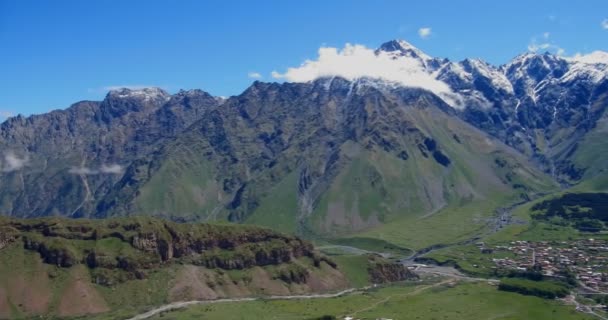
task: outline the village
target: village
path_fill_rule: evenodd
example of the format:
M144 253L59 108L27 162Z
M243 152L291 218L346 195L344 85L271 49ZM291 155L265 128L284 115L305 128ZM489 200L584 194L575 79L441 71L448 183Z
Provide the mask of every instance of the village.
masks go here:
M495 270L513 270L524 271L532 269L540 271L544 275L549 277L560 276L563 272L568 271L574 275L582 287L589 290L603 293L608 292L608 241L604 240L587 239L572 241L541 241L537 242L525 241L513 241L506 245L487 247L482 243L477 244L482 253L493 254L508 253L502 258L492 258Z

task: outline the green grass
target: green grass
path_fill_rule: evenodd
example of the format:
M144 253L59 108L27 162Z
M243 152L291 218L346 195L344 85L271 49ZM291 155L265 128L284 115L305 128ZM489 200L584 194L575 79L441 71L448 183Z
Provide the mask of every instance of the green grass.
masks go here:
M214 179L214 165L193 156L197 151L186 148L181 149L170 158L166 159L162 166L142 188L139 195L136 199L137 212L147 214L161 216L181 217L192 220L205 218L212 214L216 208L224 205L217 199L222 193L222 189Z
M319 203L312 214L311 223L313 229L319 230L321 234L336 236L350 234L354 231L367 228L366 226L381 222L385 222L398 216L413 215L424 211L424 200L410 190L420 189L413 174L417 169L413 161L404 161L384 151L361 151L340 173L332 183L328 191L320 198Z
M600 233L592 233L582 232L570 226L563 226L552 224L546 221L533 220L531 216L533 212L532 207L537 204L563 195L567 192L573 191L568 189L568 191L553 193L530 202L516 208L512 213L514 217L527 222L527 224L513 225L508 226L499 232L483 240L489 243L502 243L509 242L515 239L519 240L538 241L549 241L554 240L558 241L582 239L589 238L608 239L608 235Z
M350 246L369 251L381 253L389 253L394 256L399 257L407 256L411 255L413 251L407 248L399 246L381 239L361 237L352 237L348 238L340 238L331 240L331 243L339 245Z
M593 238L598 239L608 239L608 233L594 233L582 232L572 227L552 224L546 221L540 221L531 219L532 207L537 203L563 195L563 191L558 193L551 194L520 206L513 211L513 216L518 219L526 221L528 224L521 224L511 225L494 234L479 240L486 243L487 246L503 245L514 240L537 241L564 241ZM495 264L492 263L492 258L504 258L513 255L508 252L501 251L490 254L482 254L476 246L472 245L465 246L454 246L447 248L434 251L424 256L437 262L437 263L454 265L466 273L489 277L492 273L491 267Z
M30 274L35 270L34 260L29 258L36 256L35 254L30 252L26 252L20 248L20 244L13 243L2 250L3 259L0 259L0 287L7 287L12 279L18 276L21 271L25 277ZM25 316L15 304L7 298L11 310L10 311L11 316L15 318L21 318Z
M356 287L358 288L366 286L370 284L370 279L368 271L368 257L365 255L343 255L341 256L332 256L331 259L335 261L338 265L339 270L345 274L350 283L352 287Z
M125 313L130 312L141 312L145 306L152 306L166 304L169 285L171 280L175 274L175 267L170 267L149 272L147 279L141 280L133 280L110 287L100 286L94 286L102 295L112 310L118 310Z
M607 173L608 165L605 159L605 155L608 154L608 141L605 136L608 132L608 117L606 112L603 117L599 120L593 129L578 143L578 147L573 157L574 163L580 168L586 168L584 176L585 181L574 188L580 191L604 191L608 190L608 175Z
M279 319L284 320L309 319L326 315L344 316L354 314L357 318L368 319L384 318L401 319L519 319L556 320L593 319L585 314L575 312L572 306L565 306L555 301L498 290L493 286L482 283L463 283L453 287L444 285L432 287L424 287L420 285L403 285L384 288L369 293L329 299L314 299L298 301L261 301L197 306L182 310L166 313L153 319L175 320L214 319L246 319L250 320L263 319Z
M299 211L297 203L298 201L296 192L297 184L297 173L294 171L287 176L268 192L268 196L262 199L260 205L245 221L245 223L254 224L269 227L279 231L294 234L296 233L296 217Z
M505 200L492 200L488 199L487 201L479 201L473 202L461 207L449 207L427 217L410 217L396 220L361 234L358 236L380 239L398 246L410 248L416 250L439 244L449 244L468 239L484 231L487 224L487 219L493 215L495 209L508 202Z
M513 253L506 251L501 251L490 254L481 254L480 249L473 245L464 245L462 246L457 246L441 249L430 253L424 256L424 257L432 260L439 264L444 264L456 266L459 269L469 274L473 274L479 276L491 276L493 271L492 267L496 265L492 261L493 258L510 258L515 257Z
M26 301L46 301L46 296L50 300L49 309L45 305L35 312L51 316L58 314L58 309L66 288L71 287L75 277L82 278L86 274L85 282L92 282L93 290L101 295L111 309L127 313L135 313L146 307L161 305L168 301L168 293L174 280L178 278L177 271L181 264L195 264L212 269L217 267L242 268L257 265L259 255L267 257L267 263L260 265L269 273L286 282L293 280L300 281L308 271L326 277L330 271L325 263L321 263L321 268L315 268L313 259L322 259L314 254L312 246L297 238L264 228L246 225L180 224L156 219L136 217L130 218L99 220L46 218L25 220L15 219L0 219L0 229L4 235L14 233L20 237L0 251L0 303L11 309L11 317L29 316ZM150 238L152 233L157 240L159 247L164 243L174 244L178 241L186 247L202 244L206 247L202 254L178 257L162 262L163 257L169 257L154 247L148 251L137 248L135 239ZM293 263L280 263L278 256L299 256L295 249L305 255ZM246 270L230 272L232 280L240 280L247 277ZM33 299L33 292L41 292L43 298ZM233 247L229 249L220 249L220 244ZM96 268L87 268L94 260Z
M551 281L534 281L526 279L516 278L505 278L500 281L499 289L505 291L517 292L526 295L531 295L554 299L555 298L562 298L569 294L569 288L562 283Z

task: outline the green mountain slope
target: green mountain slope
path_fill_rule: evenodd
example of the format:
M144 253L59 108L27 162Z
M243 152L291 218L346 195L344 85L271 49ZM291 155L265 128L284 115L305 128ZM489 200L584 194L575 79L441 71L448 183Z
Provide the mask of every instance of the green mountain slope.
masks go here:
M240 96L227 100L222 106L212 110L161 150L155 157L131 166L111 195L105 199L108 215L143 213L164 216L179 220L229 220L263 225L280 230L310 236L345 235L373 229L401 219L430 215L444 208L488 201L497 198L524 198L556 187L549 178L538 171L518 153L456 117L453 110L429 92L415 89L388 89L337 78L302 84L278 84L256 83Z

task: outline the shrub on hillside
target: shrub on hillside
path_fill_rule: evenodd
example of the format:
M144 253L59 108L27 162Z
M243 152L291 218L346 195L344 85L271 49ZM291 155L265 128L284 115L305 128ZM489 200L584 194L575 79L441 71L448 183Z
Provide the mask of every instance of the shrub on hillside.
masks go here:
M531 295L549 299L561 298L566 296L569 292L568 288L562 284L550 281L534 281L525 279L513 278L506 278L501 280L498 289L504 291L515 292L526 295Z

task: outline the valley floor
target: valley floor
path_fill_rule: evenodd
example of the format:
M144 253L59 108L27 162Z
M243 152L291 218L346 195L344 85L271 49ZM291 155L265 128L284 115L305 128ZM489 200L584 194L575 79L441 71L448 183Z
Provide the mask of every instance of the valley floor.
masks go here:
M335 316L338 320L349 316L358 319L375 319L379 318L396 319L563 319L594 319L587 315L577 312L573 306L569 306L557 301L499 291L494 284L484 281L473 282L446 277L433 276L417 283L404 283L339 297L299 300L260 300L234 303L230 302L195 306L185 309L158 314L150 319L180 320L199 319L272 319L292 320L301 319L316 319L325 315Z

